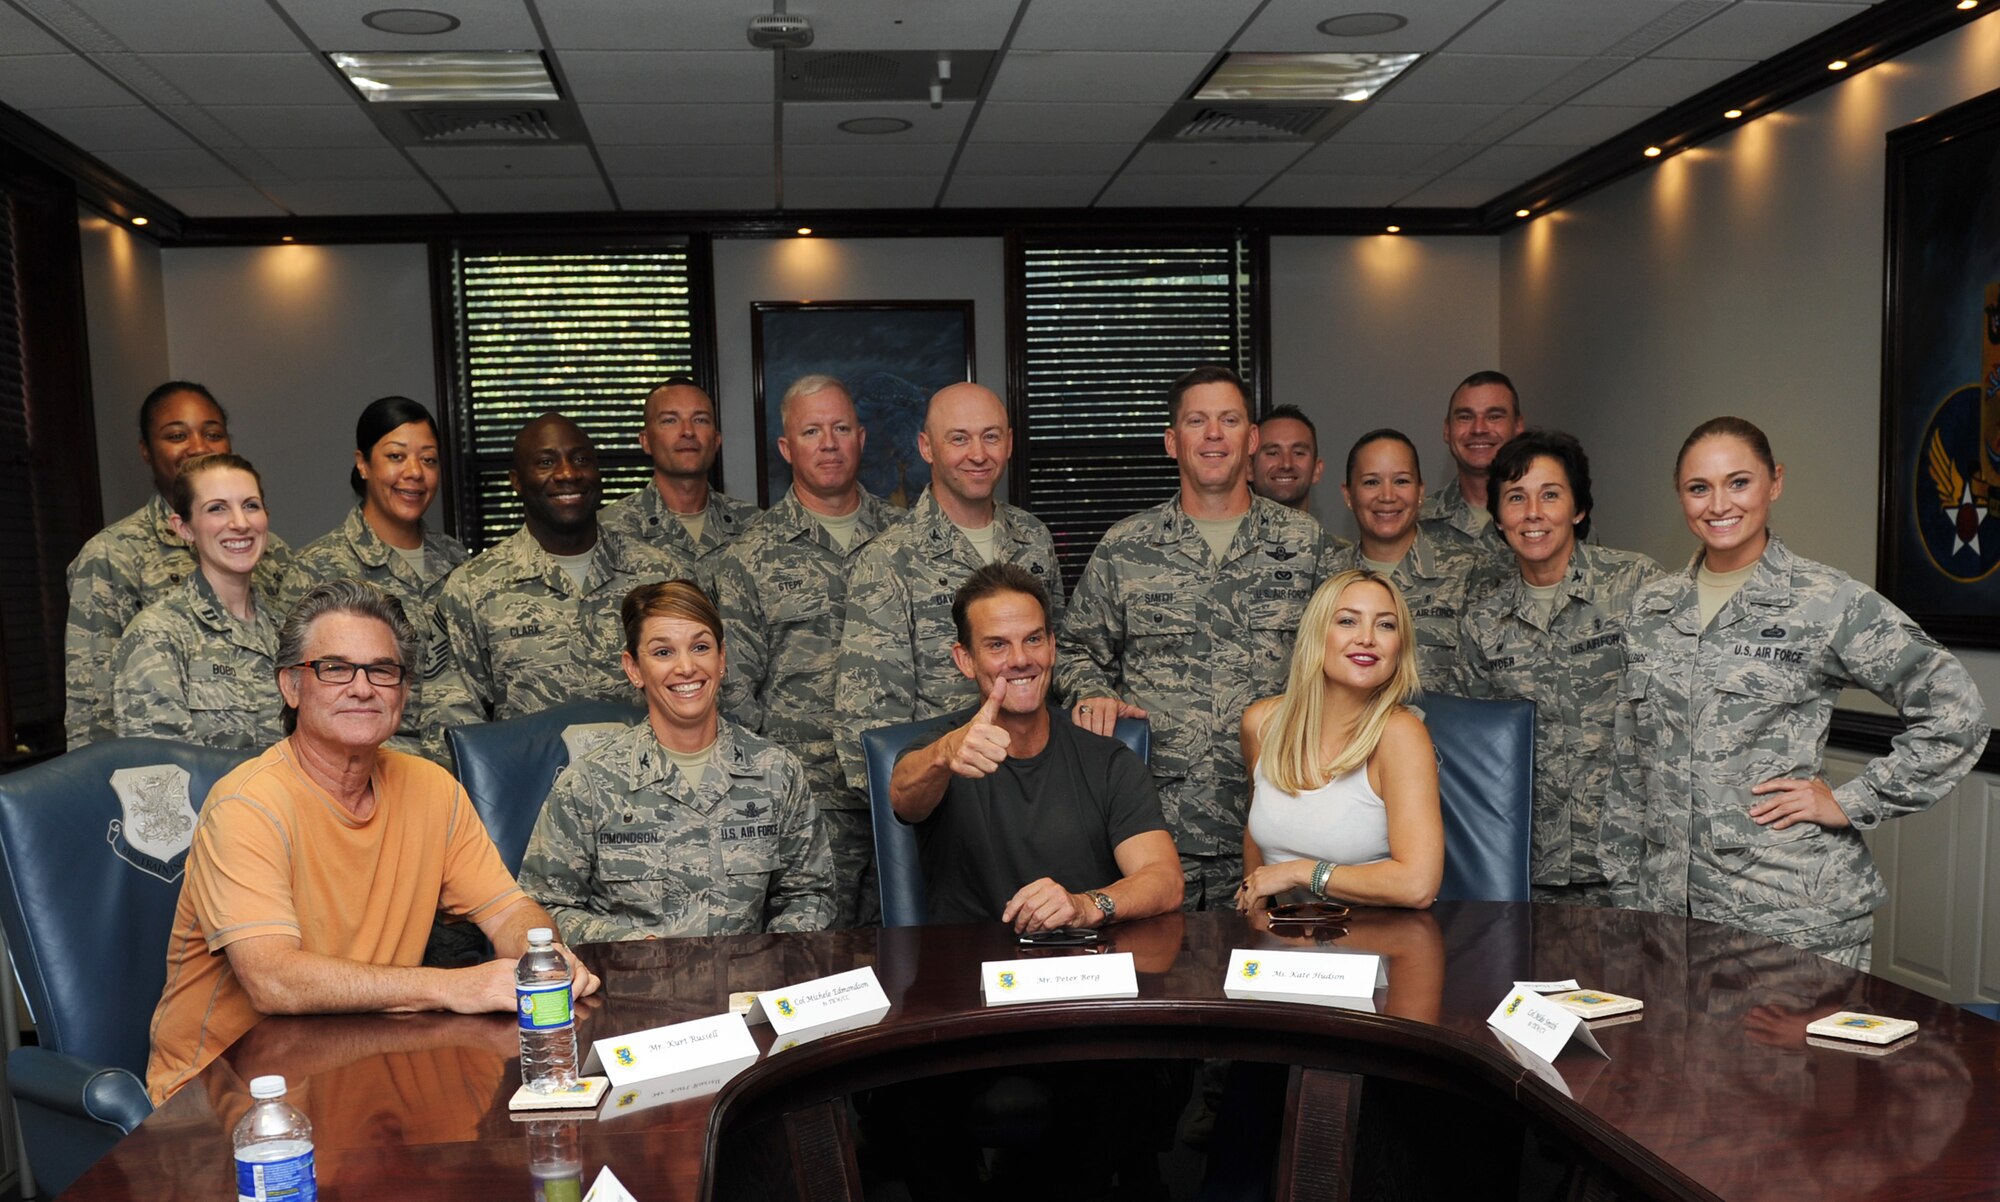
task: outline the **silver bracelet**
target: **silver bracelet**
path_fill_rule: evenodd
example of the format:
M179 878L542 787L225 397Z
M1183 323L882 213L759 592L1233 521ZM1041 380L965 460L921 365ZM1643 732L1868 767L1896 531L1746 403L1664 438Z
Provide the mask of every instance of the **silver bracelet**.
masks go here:
M1327 861L1321 860L1316 863L1311 879L1310 886L1312 892L1319 897L1325 897L1327 882L1333 869L1333 865Z

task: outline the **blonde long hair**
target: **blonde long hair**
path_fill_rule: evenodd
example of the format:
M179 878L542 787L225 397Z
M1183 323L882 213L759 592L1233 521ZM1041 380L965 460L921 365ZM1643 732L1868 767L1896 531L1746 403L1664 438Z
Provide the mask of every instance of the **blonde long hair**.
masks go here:
M1374 752L1391 717L1419 690L1415 629L1407 603L1391 580L1372 570L1358 568L1341 572L1324 582L1309 601L1297 633L1286 689L1264 726L1258 765L1272 784L1294 797L1364 765ZM1329 762L1320 761L1321 733L1326 720L1324 670L1327 633L1346 588L1359 583L1379 583L1392 599L1400 642L1394 674L1371 695L1344 748Z

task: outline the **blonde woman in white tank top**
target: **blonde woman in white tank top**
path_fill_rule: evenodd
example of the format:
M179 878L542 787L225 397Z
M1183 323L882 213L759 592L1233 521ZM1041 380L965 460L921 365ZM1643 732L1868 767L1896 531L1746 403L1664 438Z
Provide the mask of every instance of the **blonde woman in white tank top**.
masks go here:
M1435 755L1427 729L1403 703L1417 691L1416 639L1408 607L1389 579L1363 568L1339 573L1321 586L1309 603L1299 628L1286 693L1251 704L1240 728L1245 762L1253 767L1253 793L1244 840L1245 879L1237 894L1238 909L1247 911L1285 897L1328 897L1351 903L1424 908L1435 898L1442 874L1444 847Z

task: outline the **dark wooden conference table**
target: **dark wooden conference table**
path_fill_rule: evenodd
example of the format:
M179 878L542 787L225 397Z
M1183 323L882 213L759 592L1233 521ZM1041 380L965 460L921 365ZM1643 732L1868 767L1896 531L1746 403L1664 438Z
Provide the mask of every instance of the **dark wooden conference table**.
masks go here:
M858 1197L843 1096L858 1090L949 1071L1041 1061L1151 1057L1259 1059L1294 1064L1292 1114L1280 1166L1291 1197L1338 1196L1356 1098L1376 1076L1442 1089L1498 1107L1578 1158L1588 1196L1749 1199L1963 1199L2000 1197L2000 1024L1750 934L1703 922L1636 913L1521 904L1443 903L1427 912L1360 911L1327 947L1384 954L1389 979L1372 1012L1223 998L1221 981L1233 947L1312 947L1314 940L1282 939L1233 914L1172 915L1110 928L1108 950L1133 952L1140 982L1137 999L982 1007L977 965L1021 954L1001 924L595 945L581 950L606 985L580 1022L583 1042L721 1012L731 991L773 988L872 964L893 1006L881 1022L772 1052L769 1027L752 1027L765 1054L714 1092L619 1114L615 1100L573 1128L585 1185L607 1164L641 1202L678 1202L732 1192L734 1130L781 1131L796 1186L770 1196ZM533 1197L528 1131L505 1107L518 1082L512 1016L419 1015L268 1018L75 1184L64 1199L212 1199L232 1196L230 1128L247 1106L250 1076L280 1071L315 1125L319 1182L327 1200ZM1483 1022L1514 980L1568 979L1644 999L1643 1017L1595 1030L1609 1060L1572 1048L1539 1072L1509 1053ZM1886 1054L1809 1044L1806 1024L1842 1008L1916 1018L1920 1032ZM1440 1155L1456 1146L1452 1131L1437 1132Z

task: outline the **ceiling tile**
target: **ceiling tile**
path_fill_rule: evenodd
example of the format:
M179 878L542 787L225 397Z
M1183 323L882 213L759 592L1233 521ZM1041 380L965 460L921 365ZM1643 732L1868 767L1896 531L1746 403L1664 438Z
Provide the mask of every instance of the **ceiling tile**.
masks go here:
M1712 58L1736 60L1761 60L1777 54L1864 10L1868 6L1859 4L1777 2L1773 0L1745 0L1664 46L1662 53L1679 58Z
M589 146L578 145L528 145L508 146L411 147L409 154L424 172L439 180L456 178L557 177L598 178L599 172Z
M133 93L83 59L67 54L50 55L0 56L0 102L17 109L130 105L136 98Z
M1134 152L1132 143L990 143L972 142L963 149L956 170L961 174L996 176L1012 174L1055 175L1095 175L1100 181L1120 166Z
M412 214L448 212L450 207L428 183L405 181L293 181L278 185L268 185L267 190L295 213L306 215L349 215Z
M1577 97L1578 102L1593 105L1670 106L1753 65L1749 62L1702 59L1647 58L1634 63Z
M404 35L383 32L363 24L362 18L379 9L398 6L390 0L274 0L318 48L329 51L396 50L419 52L443 50L537 49L543 45L527 6L519 0L451 0L446 4L431 4L424 0L406 0L409 5L447 11L460 22L458 28L436 35Z
M300 39L264 0L200 0L199 4L162 2L158 0L87 0L88 17L129 49L141 53L166 52L279 52L301 50Z
M738 177L770 173L774 158L774 149L768 143L750 145L608 146L597 150L607 170L616 180L625 177L670 177L676 175Z
M971 102L950 102L935 110L924 102L849 103L816 102L784 104L784 139L787 144L819 144L856 145L891 142L941 142L957 144L976 105ZM858 118L895 117L912 123L910 130L888 135L853 134L838 128L842 123Z
M1430 51L1441 47L1496 0L1432 0L1394 5L1378 0L1270 0L1231 49L1260 52ZM1365 37L1332 37L1319 32L1317 24L1331 17L1364 12L1379 12L1392 8L1409 21L1406 26L1390 33Z
M1490 180L1442 178L1417 188L1396 203L1402 207L1477 207L1507 191L1506 185Z
M1601 53L1635 32L1685 7L1680 0L1507 0L1492 7L1450 44L1452 53L1491 54L1539 54L1554 46L1584 56ZM1726 0L1693 5L1689 15L1699 17L1725 5Z
M1270 179L1269 174L1188 176L1139 174L1127 171L1113 181L1097 203L1097 207L1148 206L1183 206L1225 207L1239 205Z
M1526 181L1571 158L1577 153L1573 147L1503 145L1490 147L1472 156L1452 170L1446 178L1463 179L1497 180L1511 185Z
M244 182L243 175L206 149L169 149L112 152L99 156L109 165L147 188L232 186Z
M245 185L226 187L190 188L161 188L152 190L159 198L190 217L242 217L283 216L286 211L255 188Z
M1014 101L1169 104L1182 98L1214 58L1206 53L1144 53L1012 51L1002 61L987 94L990 100Z
M150 108L134 105L121 106L27 110L28 116L87 151L100 155L110 151L168 149L192 147L195 143L171 123Z
M621 178L616 181L617 194L624 208L629 211L665 211L731 209L769 209L773 203L774 187L770 173L736 178Z
M768 7L724 0L676 0L670 5L654 0L546 0L535 7L553 45L567 49L668 50L742 50L750 48L746 34L749 13L767 11Z
M1390 174L1379 175L1326 176L1291 173L1272 182L1249 203L1258 207L1380 207L1393 204L1425 181L1421 178Z
M1396 176L1417 170L1426 162L1439 154L1438 145L1390 143L1358 143L1330 142L1316 147L1290 169L1293 174L1332 174L1366 176Z
M280 54L154 54L142 56L142 60L197 104L237 105L256 104L333 104L353 102L353 96L318 55L304 53Z
M1209 53L1224 45L1258 6L1257 0L1202 0L1203 3L1156 7L1137 17L1129 0L1064 0L1060 3L1030 3L1010 45L1012 50L1194 51Z
M787 178L784 191L786 208L801 209L828 208L872 208L903 209L932 207L943 181L941 174L923 176L831 177Z
M259 182L273 178L261 173L266 169L256 165L260 162L279 173L275 178L284 180L305 179L322 181L365 180L420 180L418 170L395 148L260 148L246 153L240 161L228 148L219 151L224 157L238 163L249 177Z
M464 212L497 212L520 211L548 212L609 210L614 207L611 197L601 179L593 178L511 178L441 180L440 184L457 207Z
M973 134L974 142L1038 143L1042 142L1135 143L1145 136L1162 117L1162 108L1153 105L1008 103L989 100L981 109Z
M210 105L203 111L251 145L298 148L380 147L385 143L381 133L356 102L323 105Z
M0 3L0 52L7 56L19 56L69 53L69 47L48 33L39 25L9 6Z
M1403 103L1513 104L1524 101L1588 61L1577 57L1506 55L1466 55L1446 53L1421 61L1400 77L1382 99Z
M771 54L746 48L738 52L669 53L650 51L565 51L558 55L559 64L578 101L585 103L709 103L754 102L771 98L775 84Z
M1658 106L1593 106L1570 104L1552 110L1537 120L1508 135L1502 142L1510 144L1563 146L1577 148L1591 147L1662 111Z
M1202 175L1224 174L1269 176L1292 165L1308 148L1302 144L1174 144L1148 143L1141 146L1126 170L1140 173Z
M753 104L596 104L579 106L593 141L599 145L667 145L768 143L773 134L775 105L769 101Z
M536 6L553 43L560 47L616 49L740 50L749 48L747 32L750 15L770 11L770 5L745 4L740 0L613 0L546 0ZM912 3L908 0L792 0L786 11L809 19L814 27L814 50L998 49L1020 5L1019 0L955 0L951 3Z
M836 145L808 144L790 144L785 147L782 163L787 177L855 174L940 176L950 165L956 147L949 143L897 143L878 137L867 144L851 143Z
M1511 111L1510 106L1491 104L1403 104L1377 101L1370 103L1361 114L1338 131L1329 144L1360 143L1407 143L1440 145L1454 143L1470 136L1483 127L1504 117Z
M981 175L956 174L947 190L943 204L952 207L994 208L1029 207L1087 207L1103 187L1104 175L1029 175L1025 174Z

